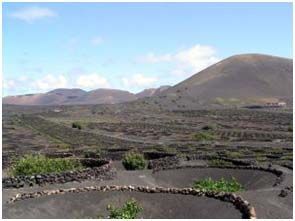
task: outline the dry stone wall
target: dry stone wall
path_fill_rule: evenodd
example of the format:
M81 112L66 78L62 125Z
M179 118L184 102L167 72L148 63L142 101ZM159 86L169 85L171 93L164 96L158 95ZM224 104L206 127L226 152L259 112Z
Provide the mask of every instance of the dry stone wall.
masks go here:
M256 213L254 208L249 202L245 200L241 197L233 193L218 192L206 191L201 190L192 188L173 188L155 187L149 188L151 187L137 186L117 186L114 185L110 186L95 186L65 189L49 190L27 193L20 193L11 198L8 203L13 203L17 201L40 197L60 194L71 193L77 193L93 191L99 191L103 192L110 191L134 191L148 193L160 193L175 194L192 195L201 197L202 196L213 198L223 201L232 203L243 215L244 218L252 219L256 219Z
M84 159L82 164L91 165L93 166L85 169L74 171L68 171L60 173L42 174L30 176L22 176L3 178L2 181L2 188L20 188L26 186L43 185L57 183L64 183L76 181L80 182L84 180L92 179L101 180L109 180L114 178L117 172L114 170L109 162L105 164L101 165L102 162L89 159Z

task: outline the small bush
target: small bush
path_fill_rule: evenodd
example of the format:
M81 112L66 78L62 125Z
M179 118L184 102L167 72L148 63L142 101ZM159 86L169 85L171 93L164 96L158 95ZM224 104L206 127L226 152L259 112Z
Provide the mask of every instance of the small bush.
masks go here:
M209 160L209 163L208 161L209 166L214 166L218 167L227 166L233 166L233 163L232 162L219 159L211 159L213 160Z
M288 127L288 132L293 132L293 126L292 125Z
M274 153L275 153L279 154L284 152L284 150L282 148L278 147L272 147L269 151L269 152Z
M39 174L54 173L58 173L60 172L74 170L83 168L81 164L77 161L72 160L68 159L59 158L53 159L40 155L25 155L24 157L16 161L16 163L12 166L11 171L12 175L16 176L21 175L34 175Z
M205 132L201 131L203 132L199 132L195 134L194 135L194 139L197 141L211 141L216 139L216 136L211 131Z
M214 130L216 127L213 125L206 125L202 127L202 130Z
M144 169L146 166L146 162L143 155L139 153L130 152L130 153L125 154L123 158L122 163L127 170L137 170Z
M288 156L284 156L279 159L284 160L291 160L292 161L293 160L293 156L291 155L286 155Z
M73 122L72 124L72 128L76 128L80 130L82 129L82 128L81 124L77 122Z
M267 157L258 155L255 157L255 160L258 162L263 162L267 161Z
M144 209L142 207L138 205L137 201L136 201L133 199L132 199L128 201L120 208L115 208L113 207L114 206L108 205L107 209L110 213L110 214L109 218L114 219L133 219L137 218L138 214Z
M86 150L84 153L84 157L87 158L100 158L101 154L101 149L98 148L94 150Z
M71 147L71 145L64 143L61 143L57 144L57 147L61 149L70 149Z
M230 158L235 159L239 158L243 156L243 154L239 152L233 152L235 151L231 152L233 151L227 151L226 154L226 156Z
M210 178L205 179L197 181L194 182L193 187L193 188L200 189L207 191L222 192L235 192L243 190L243 188L241 184L237 182L237 181L233 176L230 181L229 179L228 181L223 178L222 178L219 180L215 181Z

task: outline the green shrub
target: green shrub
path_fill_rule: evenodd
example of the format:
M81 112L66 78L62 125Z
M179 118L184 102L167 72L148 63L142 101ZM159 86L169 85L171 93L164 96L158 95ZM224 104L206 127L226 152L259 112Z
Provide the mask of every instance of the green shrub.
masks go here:
M241 184L237 182L237 181L233 176L230 181L229 179L228 181L223 178L222 178L219 180L215 181L210 178L205 179L197 181L194 182L193 187L193 188L200 189L207 191L222 192L235 192L243 190L243 188Z
M122 161L123 166L128 170L137 170L144 169L146 166L146 162L143 155L139 153L132 152L128 152L130 153L125 154Z
M292 161L293 160L293 156L291 155L286 155L288 156L284 156L279 159L284 160L291 160Z
M255 156L255 160L258 162L263 162L267 161L267 157L266 157L262 155L256 154Z
M243 154L239 152L231 151L226 151L226 156L233 159L239 158L243 156Z
M282 148L278 147L272 147L269 151L269 152L274 153L283 153L284 151Z
M211 159L213 160L209 160L209 163L208 161L209 166L214 166L218 167L227 166L233 166L233 163L232 162L219 159Z
M61 143L57 144L57 147L61 149L70 149L71 147L71 145L64 143Z
M90 150L86 150L84 153L84 157L87 158L100 158L101 154L101 149L97 148L98 149Z
M217 127L214 125L206 125L202 127L202 130L213 130Z
M115 208L113 207L114 206L108 205L107 209L110 213L110 214L109 218L114 219L133 219L137 218L138 214L139 213L143 210L134 199L132 199L125 202L125 204L120 208Z
M211 141L216 139L216 137L213 132L209 131L202 131L200 132L199 132L195 134L194 135L194 139L197 141Z
M72 128L76 128L80 130L82 129L82 127L80 123L78 122L73 122L72 124Z
M165 146L163 147L154 147L150 150L153 151L168 153L177 153L177 149L174 147Z
M293 132L293 126L292 125L288 127L288 132Z
M254 154L263 154L267 151L263 148L259 149L254 149L251 151L256 153Z
M40 155L25 155L24 157L16 161L16 163L12 166L11 171L12 175L16 176L21 175L34 175L39 174L54 173L58 173L60 172L74 170L83 168L81 164L77 161L72 160L68 159L59 158L53 159Z

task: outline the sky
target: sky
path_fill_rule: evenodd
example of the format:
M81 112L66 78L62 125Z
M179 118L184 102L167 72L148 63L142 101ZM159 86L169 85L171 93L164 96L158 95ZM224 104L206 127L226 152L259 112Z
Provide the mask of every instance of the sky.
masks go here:
M174 85L213 64L232 55L247 53L259 53L292 58L292 3L2 3L3 45L3 96L33 93L42 93L57 88L80 88L87 91L99 88L112 88L126 90L136 93L146 88L154 88L163 85Z

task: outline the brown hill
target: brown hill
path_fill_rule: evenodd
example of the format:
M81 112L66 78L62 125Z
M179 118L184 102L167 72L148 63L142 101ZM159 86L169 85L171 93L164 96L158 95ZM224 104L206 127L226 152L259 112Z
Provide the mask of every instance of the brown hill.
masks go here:
M8 104L27 105L56 105L64 103L69 101L70 100L74 100L81 96L87 92L80 89L56 89L46 93L32 94L21 95L4 97L2 101L4 104Z
M135 95L127 91L120 90L114 89L98 89L90 91L82 96L73 103L78 104L112 104L125 102L132 101L137 99Z
M50 91L46 93L11 96L4 97L2 100L3 104L29 105L54 105L77 104L112 104L133 101L139 98L147 97L152 96L158 94L170 86L163 86L155 89L147 89L137 94L134 94L127 91L112 89L98 89L87 92L81 89L67 89L63 88Z
M87 92L80 89L56 89L46 93L34 94L23 95L13 96L4 97L2 101L5 104L30 105L52 105L75 104L95 104L108 103L106 104L119 103L134 100L136 99L136 96L126 91L110 89L100 89L94 90Z
M258 54L246 54L233 56L219 62L196 74L182 82L166 90L159 95L146 100L144 103L153 104L159 104L163 107L171 109L178 108L183 108L188 109L209 106L240 106L252 104L264 104L270 102L286 101L287 105L292 105L292 82L293 74L292 59L271 56Z
M171 86L165 86L167 85L163 86L162 86L158 88L152 88L146 89L136 94L136 97L139 98L149 97L154 96L159 94L170 87Z

